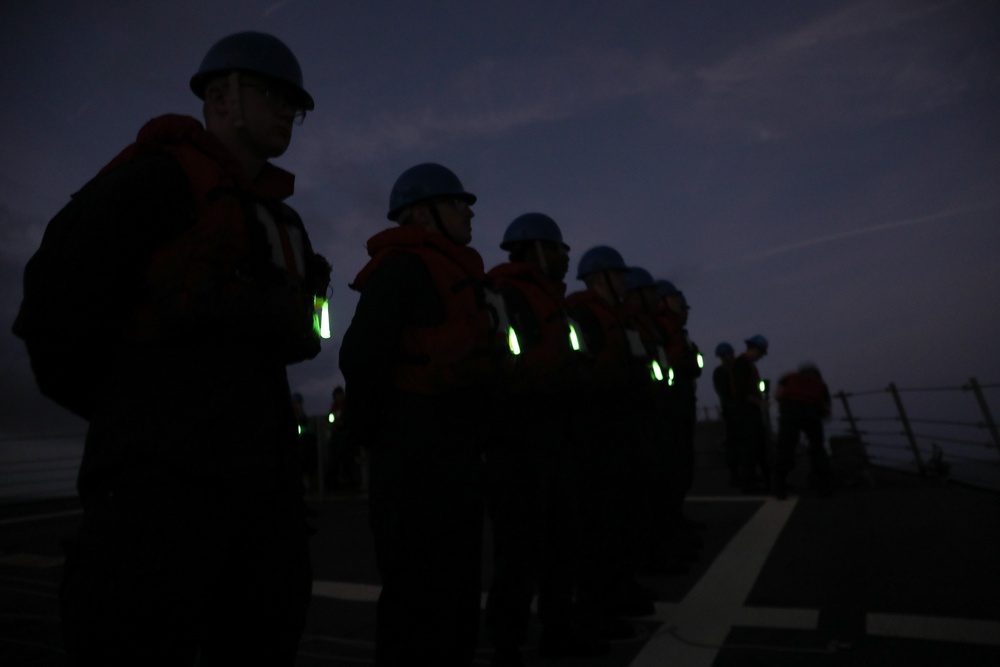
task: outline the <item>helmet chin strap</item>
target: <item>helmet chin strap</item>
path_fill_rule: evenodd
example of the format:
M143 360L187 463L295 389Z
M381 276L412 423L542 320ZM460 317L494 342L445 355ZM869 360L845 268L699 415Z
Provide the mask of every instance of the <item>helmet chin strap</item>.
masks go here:
M656 308L655 301L650 300L648 292L645 290L640 290L640 296L642 303L644 311L651 313L655 312Z
M549 277L548 265L542 247L541 242L538 240L533 241L534 247L542 273L546 276Z
M601 273L610 294L613 298L616 303L622 303L622 296L618 294L611 282L609 275L609 271L606 270Z
M446 229L441 218L437 208L437 204L433 202L430 202L428 207L430 211L436 227L441 235L453 243L458 244L458 243Z
M234 71L228 75L228 86L230 91L233 95L233 110L235 114L235 128L240 129L245 128L245 121L242 102L242 90L240 84L240 72Z

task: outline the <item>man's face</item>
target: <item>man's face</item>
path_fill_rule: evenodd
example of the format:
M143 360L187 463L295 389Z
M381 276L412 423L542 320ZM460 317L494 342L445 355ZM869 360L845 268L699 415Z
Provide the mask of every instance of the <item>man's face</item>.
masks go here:
M627 272L624 270L610 270L605 272L610 286L613 292L619 299L624 297L625 293L625 288L627 277Z
M556 282L563 281L568 270L569 264L568 253L564 246L558 243L545 241L540 241L537 246L544 259L547 276L552 280Z
M239 91L242 114L241 135L247 146L257 157L268 159L282 155L288 148L292 134L292 127L297 115L303 112L294 104L295 96L294 92L281 84L258 77L242 74L239 79Z
M470 205L464 200L460 198L448 198L434 201L430 205L436 207L441 223L447 237L453 242L459 245L466 246L471 243L472 237L471 221L474 215Z

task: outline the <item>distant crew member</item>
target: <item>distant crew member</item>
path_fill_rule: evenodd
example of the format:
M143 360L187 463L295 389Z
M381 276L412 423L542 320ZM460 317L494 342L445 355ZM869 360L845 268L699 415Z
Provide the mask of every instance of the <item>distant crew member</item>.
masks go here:
M734 421L734 403L731 384L731 371L735 356L734 348L728 342L721 342L716 347L715 354L720 360L719 364L715 369L712 376L713 386L720 403L721 416L725 431L723 445L726 464L730 472L729 485L734 488L740 486L739 475L739 453L736 429L736 425Z
M740 454L740 480L743 493L766 493L770 485L770 469L766 420L767 405L756 363L768 353L768 341L764 336L757 334L745 340L746 350L735 359L731 371L731 382L735 425Z
M796 448L799 441L800 433L804 433L808 442L808 453L811 464L810 475L821 495L828 496L831 492L831 472L829 459L824 446L824 436L823 421L831 415L831 400L829 390L818 368L812 364L803 364L798 371L784 375L779 381L775 393L779 408L779 428L776 452L774 487L774 495L781 500L787 497L787 476L795 467Z

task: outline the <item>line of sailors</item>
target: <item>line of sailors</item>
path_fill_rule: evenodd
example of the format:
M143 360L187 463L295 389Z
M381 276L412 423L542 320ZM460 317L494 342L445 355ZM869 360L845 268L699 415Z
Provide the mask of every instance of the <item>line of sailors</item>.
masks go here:
M712 376L713 386L719 398L725 430L724 448L730 475L730 486L739 487L747 494L773 493L780 500L788 497L787 477L795 467L795 456L801 433L806 436L810 466L809 482L824 498L832 493L832 477L831 466L824 445L825 438L823 424L831 416L831 401L829 389L815 363L803 363L798 370L782 374L773 393L779 408L778 432L774 444L773 466L770 453L772 436L768 401L769 386L760 376L756 363L768 353L768 339L758 334L745 340L746 350L737 357L731 344L724 342L718 344L715 353L720 361Z
M610 641L634 636L628 617L652 614L655 594L637 582L639 573L681 573L698 554L700 525L683 516L683 501L692 483L696 385L704 360L686 330L688 308L684 295L671 284L631 266L610 246L593 247L579 258L576 275L587 287L566 296L569 249L556 222L544 213L526 213L510 223L500 244L511 260L485 272L481 256L471 247L474 196L447 167L425 162L402 173L391 191L388 218L398 224L368 240L369 261L351 285L361 293L356 312L341 346L340 362L351 398L345 422L370 455L369 508L382 587L377 614L377 664L468 665L474 660L480 623L481 562L484 515L490 516L495 567L485 610L485 627L495 647L493 665L522 665L533 595L538 594L539 654L546 659L607 653Z

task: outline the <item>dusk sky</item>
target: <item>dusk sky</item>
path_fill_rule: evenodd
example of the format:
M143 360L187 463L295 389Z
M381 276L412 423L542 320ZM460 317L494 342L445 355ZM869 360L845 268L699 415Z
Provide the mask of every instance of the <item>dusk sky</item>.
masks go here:
M277 163L298 176L291 204L302 214L315 247L333 263L333 337L317 359L291 368L292 389L304 393L309 412L325 412L331 388L342 380L337 365L339 344L358 299L346 286L366 261L365 240L386 226L387 195L398 173L420 161L447 164L476 195L473 244L490 267L506 259L497 246L508 223L522 212L542 211L557 220L571 249L570 292L583 287L573 276L580 253L597 244L613 245L632 264L677 284L692 306L689 331L713 368L715 344L764 334L772 351L758 366L772 379L808 360L819 365L833 391L962 384L974 375L983 383L1000 383L1000 6L995 0L452 1L385 1L37 0L3 3L0 13L3 95L0 140L0 315L0 434L81 431L80 424L37 394L21 343L8 332L20 301L22 268L37 247L47 221L153 117L168 112L200 116L200 105L187 86L207 49L219 38L244 29L272 32L296 52L316 106ZM707 374L698 387L701 406L717 405Z

